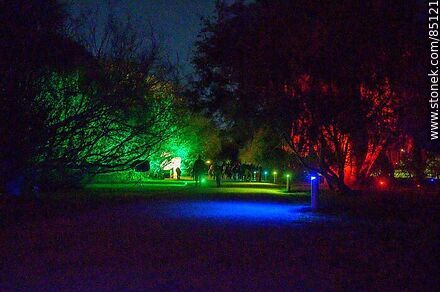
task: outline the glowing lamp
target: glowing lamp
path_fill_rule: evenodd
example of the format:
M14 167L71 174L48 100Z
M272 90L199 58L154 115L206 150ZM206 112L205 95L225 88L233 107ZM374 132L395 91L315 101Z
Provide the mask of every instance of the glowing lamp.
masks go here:
M273 175L276 175L278 173L275 171L274 170Z
M384 181L380 181L379 183L381 186L385 185L385 182Z
M287 179L286 180L286 189L289 193L290 189L290 174L286 174Z
M267 175L269 173L266 171L264 171L264 174Z
M319 208L319 180L317 176L311 176L311 208L313 211L317 211Z
M209 160L206 161L207 164L211 164L211 161Z

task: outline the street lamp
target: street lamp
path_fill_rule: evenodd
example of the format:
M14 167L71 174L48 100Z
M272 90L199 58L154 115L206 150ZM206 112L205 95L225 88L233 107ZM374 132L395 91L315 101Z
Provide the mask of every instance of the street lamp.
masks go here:
M286 177L287 178L286 181L286 190L289 191L290 191L290 184L289 186L290 182L290 174L287 174Z
M277 173L276 171L273 172L274 180L274 185L276 183Z
M267 171L264 171L264 180L267 181L267 177L268 173Z

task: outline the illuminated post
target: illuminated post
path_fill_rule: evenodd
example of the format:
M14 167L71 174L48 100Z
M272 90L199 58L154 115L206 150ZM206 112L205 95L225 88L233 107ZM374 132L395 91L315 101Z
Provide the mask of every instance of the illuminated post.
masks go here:
M275 171L273 172L274 180L274 185L276 182L277 172Z
M318 210L319 206L319 176L311 176L311 209L315 211Z
M264 171L264 180L267 181L267 176L268 172L266 171Z
M285 176L287 177L286 182L287 180L286 185L286 190L289 191L290 191L290 184L289 186L290 182L290 175L288 174Z

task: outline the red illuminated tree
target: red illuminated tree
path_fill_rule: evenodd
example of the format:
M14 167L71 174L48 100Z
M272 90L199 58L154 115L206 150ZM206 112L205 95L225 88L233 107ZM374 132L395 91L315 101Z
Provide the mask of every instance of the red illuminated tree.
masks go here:
M422 24L419 13L422 9L417 3L407 4L397 9L387 1L368 1L362 2L344 1L320 3L308 1L262 1L246 5L241 2L228 7L219 6L217 17L206 22L205 27L200 36L194 61L199 77L195 85L209 109L220 113L250 136L263 124L269 125L278 133L288 151L302 164L311 170L322 174L332 186L344 190L349 186L360 184L368 178L375 162L381 152L395 140L400 129L398 123L401 111L404 89L402 76L411 74L412 64L423 49L419 35Z

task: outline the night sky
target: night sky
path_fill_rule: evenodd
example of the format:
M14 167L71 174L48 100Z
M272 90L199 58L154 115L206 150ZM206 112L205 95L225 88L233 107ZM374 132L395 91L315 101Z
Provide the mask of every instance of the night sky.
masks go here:
M116 12L124 16L127 12L146 25L151 23L156 34L163 48L173 61L176 59L177 53L184 72L191 71L189 63L194 42L201 27L201 17L207 17L213 14L215 6L215 0L141 0L119 1L113 0L113 6L118 8ZM102 9L102 14L106 16L108 8L108 0L94 0L96 1L87 0L79 1L69 0L64 1L70 6L69 10L74 13L82 9L95 9L97 5Z

